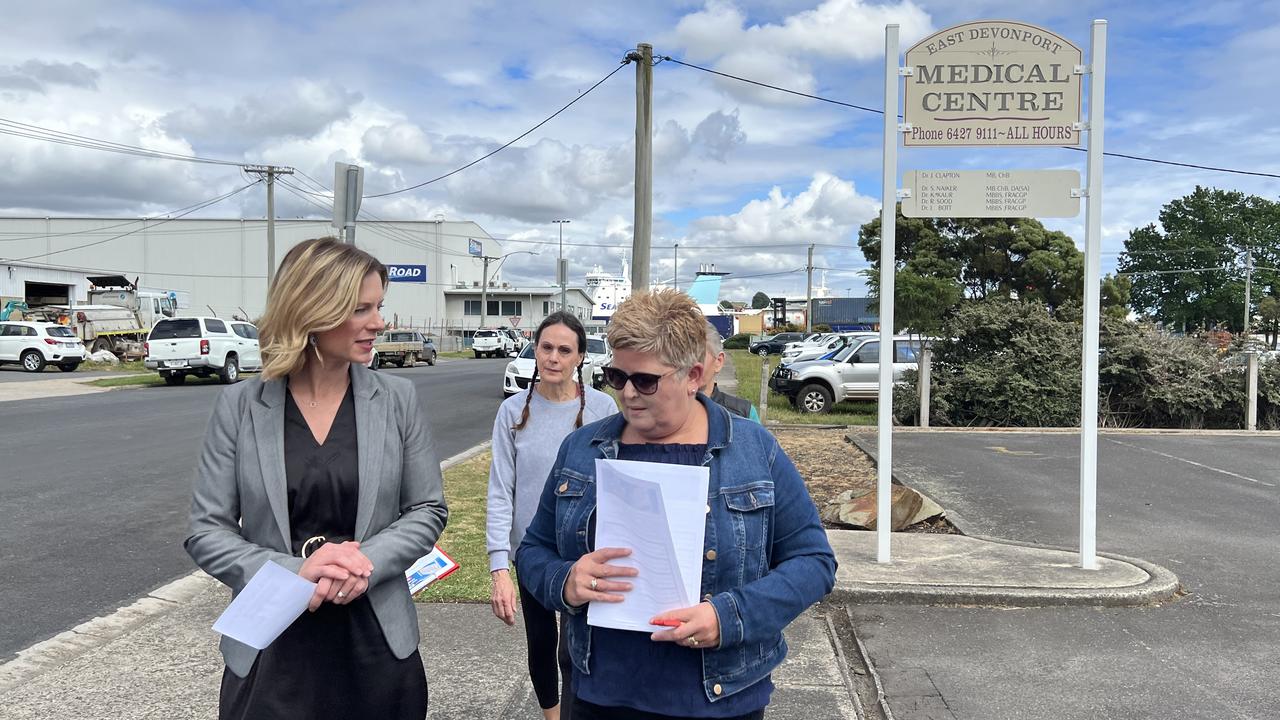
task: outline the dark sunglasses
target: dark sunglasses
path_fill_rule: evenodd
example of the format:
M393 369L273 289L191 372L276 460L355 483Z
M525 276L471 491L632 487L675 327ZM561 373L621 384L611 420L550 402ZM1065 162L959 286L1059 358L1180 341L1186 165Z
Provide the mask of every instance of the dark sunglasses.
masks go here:
M652 395L657 391L660 380L677 371L674 369L660 375L649 373L635 373L629 374L615 367L607 366L602 368L604 380L609 386L619 391L623 390L629 380L637 392L644 395Z

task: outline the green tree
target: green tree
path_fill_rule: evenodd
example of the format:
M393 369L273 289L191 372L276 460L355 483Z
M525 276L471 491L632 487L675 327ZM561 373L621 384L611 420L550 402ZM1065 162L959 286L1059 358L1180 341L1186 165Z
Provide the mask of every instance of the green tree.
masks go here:
M1253 297L1260 298L1280 291L1280 244L1280 203L1239 192L1197 186L1192 193L1167 203L1159 213L1159 225L1152 223L1131 231L1118 265L1118 270L1134 277L1130 305L1138 313L1181 329L1222 325L1241 330L1244 316L1244 276L1241 261L1247 249L1251 249L1255 265Z
M1102 315L1119 320L1124 320L1128 317L1130 299L1132 288L1132 279L1128 276L1107 274L1102 278L1100 288L1100 302Z
M1258 314L1261 318L1261 328L1265 334L1268 345L1274 350L1280 337L1280 298L1268 295L1262 298L1259 303Z
M758 291L752 298L751 305L751 309L761 309L770 307L771 303L770 297L762 291Z
M895 237L895 258L898 269L921 277L953 282L968 299L1011 298L1040 303L1054 308L1064 303L1080 301L1083 288L1083 257L1070 237L1061 232L1048 230L1033 218L905 218L899 205ZM881 221L877 218L860 227L859 245L872 268L866 273L871 292L877 293L881 229Z

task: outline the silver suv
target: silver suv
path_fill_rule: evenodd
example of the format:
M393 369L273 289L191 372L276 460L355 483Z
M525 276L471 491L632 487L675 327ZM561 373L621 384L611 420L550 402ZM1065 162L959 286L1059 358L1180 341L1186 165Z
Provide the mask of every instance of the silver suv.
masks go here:
M777 366L768 383L774 391L787 396L794 407L802 413L829 413L834 404L849 399L874 399L878 396L879 376L880 342L878 336L858 338L829 360L816 360ZM918 352L930 339L916 336L894 336L893 376L896 383L905 371L916 367Z

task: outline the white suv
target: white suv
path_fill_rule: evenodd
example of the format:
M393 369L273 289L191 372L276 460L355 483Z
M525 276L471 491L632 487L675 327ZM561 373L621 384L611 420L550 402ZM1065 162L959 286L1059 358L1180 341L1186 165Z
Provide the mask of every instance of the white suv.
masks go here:
M13 321L0 323L0 364L9 363L20 364L27 372L41 372L50 364L55 364L64 372L73 372L86 357L86 348L69 327L54 323L42 322Z
M472 348L476 358L487 356L494 357L508 357L516 353L515 341L509 336L505 330L488 328L476 330L472 340Z
M224 384L237 382L241 371L260 370L262 365L257 328L250 323L211 317L161 319L153 328L144 347L145 354L144 365L149 369L157 370L169 385L181 385L190 373L206 379L216 373Z

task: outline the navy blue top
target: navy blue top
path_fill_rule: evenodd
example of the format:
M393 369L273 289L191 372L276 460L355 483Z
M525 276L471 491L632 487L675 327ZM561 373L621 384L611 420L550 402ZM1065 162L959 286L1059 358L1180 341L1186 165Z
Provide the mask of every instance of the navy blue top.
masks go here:
M607 707L625 707L665 715L694 718L719 718L745 715L767 706L774 686L768 677L739 692L711 704L703 688L702 652L673 643L651 641L648 633L593 627L591 633L590 675L583 675L575 667L573 677L575 694L588 702ZM618 459L701 466L707 451L707 444L619 444ZM595 524L592 517L590 534L594 548Z

